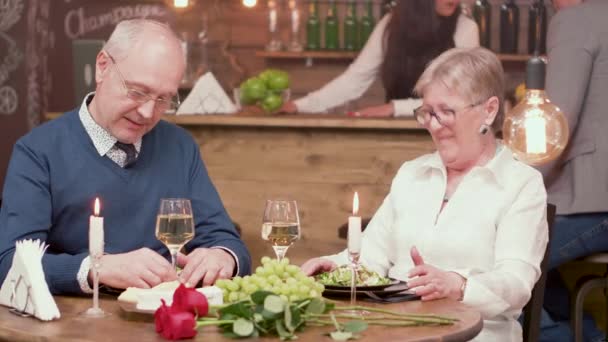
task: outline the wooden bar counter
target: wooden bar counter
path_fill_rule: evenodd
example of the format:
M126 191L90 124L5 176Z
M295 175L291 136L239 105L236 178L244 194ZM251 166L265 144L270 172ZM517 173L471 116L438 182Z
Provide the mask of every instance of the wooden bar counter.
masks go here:
M101 319L87 319L78 315L91 306L91 298L86 298L55 296L62 317L57 321L43 322L33 318L25 318L14 315L5 307L0 307L0 341L110 341L114 342L131 341L165 341L162 337L156 333L152 314L127 313L120 308L116 299L108 296L100 300L100 307L112 315ZM362 333L361 341L468 341L481 331L483 324L480 314L459 302L444 299L430 302L415 301L391 304L365 304L405 313L434 314L459 319L454 325L398 328L394 327L372 326ZM233 340L222 336L216 327L205 327L198 330L195 341L278 341L278 338L257 338ZM298 341L333 341L321 334L334 330L329 327L307 327L304 331L297 333L299 337Z
M345 241L338 238L337 228L346 222L352 210L353 193L358 190L360 201L360 216L371 217L387 194L392 179L403 162L434 150L430 135L412 119L383 118L379 119L313 114L267 116L239 115L168 115L163 118L187 129L194 137L200 146L202 157L232 219L241 226L244 239L250 249L255 267L263 255L274 256L272 249L261 237L261 223L265 200L284 196L298 201L302 236L286 254L294 263L299 264L311 257L335 253L345 248ZM59 114L49 114L50 119Z

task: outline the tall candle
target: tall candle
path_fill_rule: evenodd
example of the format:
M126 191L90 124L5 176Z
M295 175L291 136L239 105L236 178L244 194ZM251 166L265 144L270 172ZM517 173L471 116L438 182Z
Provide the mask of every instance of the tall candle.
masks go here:
M361 229L361 217L357 216L359 207L359 201L357 192L355 192L353 199L353 214L348 219L348 251L351 253L360 253L361 247L361 238L362 234Z
M99 217L100 211L100 203L99 198L95 198L94 215L90 215L89 230L89 251L90 255L95 257L99 257L103 255L104 249L104 238L103 217Z

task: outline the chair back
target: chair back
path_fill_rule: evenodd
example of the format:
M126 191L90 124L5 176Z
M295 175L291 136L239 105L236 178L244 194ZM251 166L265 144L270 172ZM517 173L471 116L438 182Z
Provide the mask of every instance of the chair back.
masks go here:
M543 304L548 268L548 263L549 245L548 243L541 264L541 276L533 288L530 301L526 305L523 310L524 319L523 326L523 342L534 342L539 340L541 315ZM547 204L547 217L549 241L551 240L552 228L554 222L556 209L555 205L551 204Z

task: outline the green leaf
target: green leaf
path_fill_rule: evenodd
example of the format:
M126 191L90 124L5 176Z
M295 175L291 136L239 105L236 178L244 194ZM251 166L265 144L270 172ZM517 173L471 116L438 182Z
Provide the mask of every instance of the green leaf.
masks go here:
M349 321L343 324L343 331L353 333L358 333L363 331L367 329L368 325L366 322L360 321Z
M233 332L240 337L246 337L250 336L253 332L254 330L254 326L252 322L248 320L242 318L238 318L233 324Z
M299 309L296 307L292 307L290 308L291 314L291 323L295 330L306 322L303 319Z
M325 302L319 298L315 298L311 300L306 309L306 313L309 314L321 314L325 312Z
M251 299L253 302L254 303L259 305L263 304L266 297L270 295L274 295L274 293L269 291L257 291L251 294Z
M253 311L251 305L246 302L238 302L223 308L220 311L220 319L225 319L229 314L232 319L236 317L251 319L253 315Z
M284 312L283 311L285 302L279 296L273 295L268 295L264 300L264 309L272 313L276 313L276 314Z
M336 331L330 333L330 337L334 340L339 341L345 341L354 338L353 334L350 332L346 332Z

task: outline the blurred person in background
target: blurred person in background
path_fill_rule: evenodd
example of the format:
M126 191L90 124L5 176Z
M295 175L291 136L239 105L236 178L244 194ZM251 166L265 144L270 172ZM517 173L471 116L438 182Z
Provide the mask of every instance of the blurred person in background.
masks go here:
M557 268L570 261L599 252L608 252L608 134L608 115L605 102L608 96L608 4L607 0L552 0L557 12L550 22L547 41L548 57L546 88L548 96L566 115L570 131L570 138L566 150L557 161L539 168L543 174L549 202L555 204L557 212L549 248L550 253L549 266L541 325L541 341L572 341L574 337L570 324L570 294ZM584 341L605 341L605 334L599 330L591 316L585 314L583 322Z
M303 112L308 113L323 113L330 109L361 97L377 78L381 78L385 93L386 103L358 110L356 114L363 116L391 116L412 115L414 109L422 104L413 92L414 85L428 63L444 51L454 47L479 47L479 35L476 23L461 13L459 0L400 0L392 11L379 21L366 44L358 56L346 71L319 89L298 100L287 102L281 110L287 113Z

